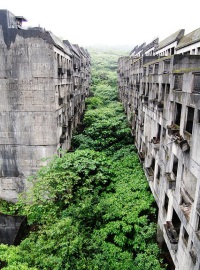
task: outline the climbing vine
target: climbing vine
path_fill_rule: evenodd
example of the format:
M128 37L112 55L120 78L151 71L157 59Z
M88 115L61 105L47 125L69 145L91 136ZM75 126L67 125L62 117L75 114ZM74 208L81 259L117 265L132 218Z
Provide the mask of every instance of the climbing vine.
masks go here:
M110 270L157 270L164 269L159 258L159 250L155 240L156 226L154 202L153 197L148 189L148 185L134 148L130 131L122 107L117 98L116 75L117 59L121 54L115 51L109 52L90 49L93 61L92 76L92 96L87 99L87 108L83 120L84 130L81 134L75 133L73 139L73 146L74 152L63 152L61 157L56 156L32 178L33 188L14 206L6 205L5 210L27 215L29 224L36 229L31 231L29 235L23 240L19 246L12 246L0 245L0 259L5 265L3 269L61 270L65 269Z

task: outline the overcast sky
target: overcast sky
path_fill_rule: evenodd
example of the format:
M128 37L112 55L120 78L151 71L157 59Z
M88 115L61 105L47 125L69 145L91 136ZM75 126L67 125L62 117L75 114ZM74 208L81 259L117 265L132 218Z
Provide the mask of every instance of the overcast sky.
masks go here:
M159 37L160 41L180 29L186 29L186 34L200 27L200 0L192 0L188 1L178 0L168 0L164 1L160 0L93 0L60 0L56 1L48 0L0 0L0 8L9 10L16 15L21 15L28 19L28 25L35 26L39 25L52 32L59 37L84 46L100 44L111 45L136 45L145 42L151 42L154 38Z

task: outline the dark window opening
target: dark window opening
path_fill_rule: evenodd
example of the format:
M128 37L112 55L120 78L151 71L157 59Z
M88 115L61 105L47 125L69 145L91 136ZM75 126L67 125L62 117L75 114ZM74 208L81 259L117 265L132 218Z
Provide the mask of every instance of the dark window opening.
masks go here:
M155 69L154 73L157 74L158 74L159 64L155 64Z
M200 124L200 110L198 110L197 117L197 123Z
M149 67L149 74L152 74L153 72L153 66L151 64Z
M168 60L169 61L164 61L164 73L169 73L170 65L170 61Z
M150 85L151 84L147 83L147 87L146 96L150 95L149 94Z
M146 85L147 84L143 83L143 93L141 94L145 94L145 91Z
M71 121L68 121L68 133L71 138L71 136L72 126Z
M161 125L159 124L157 124L157 131L158 129L157 134L157 141L160 141L161 131Z
M171 55L174 55L174 48L175 47L171 48Z
M150 168L151 167L154 172L155 166L155 158L152 158L151 164Z
M175 231L176 229L177 234L178 236L180 232L181 222L177 214L173 208L173 210L172 223L174 227Z
M188 242L189 236L185 228L183 226L183 240L186 246L187 246Z
M176 111L175 124L179 126L180 126L181 114L182 109L182 105L178 103L176 103Z
M149 91L153 90L152 89L153 83L150 83L149 86Z
M154 86L152 87L155 94L155 97L158 101L159 91L159 84L157 83L155 84L151 84Z
M198 47L197 50L197 54L200 54L200 47Z
M200 229L200 215L198 213L197 215L198 219L197 217L198 220L197 225L197 230L199 233Z
M183 78L183 74L177 74L175 75L174 84L174 90L182 90Z
M194 77L193 90L195 93L199 93L200 95L200 74L194 74Z
M169 202L169 199L166 193L165 195L164 204L164 208L167 214Z
M166 94L169 94L170 90L170 84L167 84L166 87Z
M61 124L61 122L62 116L60 114L58 118L58 123Z
M165 84L163 82L161 85L162 96L165 91Z
M166 128L163 127L162 137L164 138L166 135Z
M173 172L175 177L177 177L178 163L178 159L174 154L174 158L172 172Z
M64 101L64 99L63 98L59 98L58 102L60 107L60 105L63 105Z
M156 176L158 180L160 180L161 170L160 171L160 166L158 164L157 172L157 176Z
M194 115L194 108L190 107L188 107L187 118L186 127L186 131L191 134L192 134L193 125Z

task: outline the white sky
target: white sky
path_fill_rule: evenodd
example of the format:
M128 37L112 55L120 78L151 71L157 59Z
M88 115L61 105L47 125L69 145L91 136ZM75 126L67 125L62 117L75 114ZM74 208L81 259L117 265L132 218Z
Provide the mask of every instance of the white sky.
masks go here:
M111 45L138 45L144 42L151 42L155 37L159 37L160 41L180 29L185 29L186 34L200 27L200 0L192 0L188 1L180 0L168 0L164 1L160 0L93 0L60 0L56 1L50 0L0 0L0 9L7 9L16 15L23 16L28 19L28 25L35 26L39 25L47 30L51 31L56 35L73 43L77 43L81 45L94 45L98 44Z

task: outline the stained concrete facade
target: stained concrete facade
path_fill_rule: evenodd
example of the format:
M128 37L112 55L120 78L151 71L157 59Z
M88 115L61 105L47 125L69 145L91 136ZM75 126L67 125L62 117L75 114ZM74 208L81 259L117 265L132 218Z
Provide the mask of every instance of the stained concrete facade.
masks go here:
M200 55L185 55L179 54L163 56L157 55L146 56L143 52L143 56L139 57L135 55L119 58L118 76L119 94L132 129L132 134L135 139L135 144L151 190L158 207L158 223L159 241L166 245L174 265L169 269L200 270L200 157L199 153L200 145Z
M0 10L0 92L1 96L0 113L0 197L7 200L16 201L18 193L27 188L26 183L27 177L36 173L40 166L47 163L41 159L60 153L57 149L70 150L72 133L79 123L80 119L85 107L85 97L89 94L90 76L90 57L87 51L77 45L73 45L67 41L62 41L51 33L41 28L37 28L22 29L22 23L26 18L16 16L6 10Z

